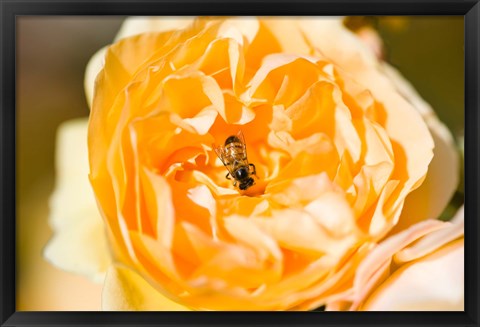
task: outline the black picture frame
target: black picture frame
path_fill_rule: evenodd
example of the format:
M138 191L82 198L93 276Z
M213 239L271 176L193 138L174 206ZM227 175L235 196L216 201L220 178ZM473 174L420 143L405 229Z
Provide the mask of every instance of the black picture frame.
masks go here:
M215 325L256 326L347 326L362 325L411 326L479 326L479 320L479 243L478 204L480 200L479 184L480 88L479 60L480 56L480 5L478 0L358 0L279 0L275 1L233 0L139 0L78 0L74 1L60 0L0 0L0 33L1 45L0 54L1 102L0 119L0 174L1 186L0 209L0 326L46 326L61 325L82 326L87 325L110 326L211 326ZM465 220L465 312L191 312L142 312L138 313L118 312L17 312L15 306L15 272L16 162L16 119L15 106L16 82L15 75L16 17L24 15L255 15L459 15L463 15L465 20Z

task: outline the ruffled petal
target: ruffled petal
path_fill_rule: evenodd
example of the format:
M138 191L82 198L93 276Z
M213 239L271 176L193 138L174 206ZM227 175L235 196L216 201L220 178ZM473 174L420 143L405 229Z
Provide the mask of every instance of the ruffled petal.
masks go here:
M459 153L457 149L452 136L444 124L439 120L431 106L423 100L409 82L403 78L397 70L388 64L384 63L381 70L387 75L394 84L397 89L420 113L426 122L432 135L435 146L433 151L434 155L429 167L426 177L422 185L409 196L407 197L398 226L394 229L398 231L405 228L407 224L412 224L425 219L439 216L448 204L458 185L459 181Z
M427 256L403 266L378 287L361 309L371 311L464 311L464 243L462 239L443 247Z
M191 16L181 16L179 17L173 16L155 17L141 16L136 17L130 17L125 20L115 38L115 41L138 34L152 32L162 32L166 31L179 29L183 28L187 26L193 22L195 17Z
M391 194L395 200L389 204L389 208L384 208L385 211L398 212L390 218L392 223L398 223L399 211L407 194L419 186L427 172L428 166L433 156L434 142L421 116L416 112L414 107L397 92L396 85L384 74L379 69L379 63L372 50L353 34L343 27L341 21L337 19L311 19L307 18L298 20L301 33L310 45L312 51L318 51L338 66L340 75L344 70L357 83L367 86L377 102L376 109L379 122L385 129L392 143L393 152L397 162L391 178L402 181L400 187ZM354 88L347 83L343 86L347 91ZM405 133L404 126L409 126L409 132ZM294 51L288 48L284 51Z

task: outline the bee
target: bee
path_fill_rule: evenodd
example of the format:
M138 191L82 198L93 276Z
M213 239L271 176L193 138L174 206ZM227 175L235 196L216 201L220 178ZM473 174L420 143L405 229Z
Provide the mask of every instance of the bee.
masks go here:
M223 146L219 146L213 145L213 149L228 171L226 178L230 180L231 176L234 179L233 186L238 188L243 191L255 184L255 182L251 175L256 175L255 165L248 162L246 146L244 137L241 129L236 135L232 135L227 138Z

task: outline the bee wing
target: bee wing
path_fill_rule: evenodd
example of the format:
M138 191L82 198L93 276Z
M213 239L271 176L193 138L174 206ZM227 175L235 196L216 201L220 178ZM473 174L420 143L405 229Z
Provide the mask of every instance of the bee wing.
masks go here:
M248 158L247 153L246 144L244 136L242 130L239 130L236 135L239 139L241 142L243 147L243 151L244 155L245 155L244 160L248 162L247 159Z
M212 147L216 154L220 159L225 166L224 154L223 147L219 146L215 145L217 144L212 144Z
M212 144L212 147L219 158L223 164L231 174L233 173L231 169L231 165L229 165L227 160L226 159L226 155L223 147L222 146L218 146L214 144Z

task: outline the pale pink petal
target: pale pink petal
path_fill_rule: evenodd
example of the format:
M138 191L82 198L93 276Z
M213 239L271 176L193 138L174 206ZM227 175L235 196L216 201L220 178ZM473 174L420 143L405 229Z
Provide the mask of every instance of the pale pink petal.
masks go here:
M462 239L443 247L429 255L404 266L398 270L376 289L362 308L362 310L377 311L441 311L464 311L464 243Z
M451 221L452 224L440 230L430 233L410 246L398 252L394 257L396 263L401 263L417 259L422 256L432 252L443 245L464 235L464 207L462 206L457 212L455 216Z
M376 30L371 27L363 27L355 32L358 37L370 48L377 57L377 58L381 59L383 57L384 53L383 45L383 41Z
M363 299L369 291L369 290L364 287L368 284L372 285L374 284L372 280L378 269L392 260L393 255L406 246L423 236L436 230L447 227L447 224L440 221L428 220L415 225L404 231L396 235L390 237L373 249L369 255L362 261L357 270L354 281L355 297L355 303L357 303ZM375 276L380 277L381 273Z

